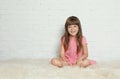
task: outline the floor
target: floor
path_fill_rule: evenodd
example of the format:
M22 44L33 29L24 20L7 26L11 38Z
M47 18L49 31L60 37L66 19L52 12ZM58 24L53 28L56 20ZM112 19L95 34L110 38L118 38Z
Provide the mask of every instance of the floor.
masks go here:
M86 68L74 67L68 66L62 67L64 68L59 68L51 65L50 63L50 59L10 59L8 60L0 60L0 79L120 79L120 62L119 60L111 61L99 61L96 65L90 66Z

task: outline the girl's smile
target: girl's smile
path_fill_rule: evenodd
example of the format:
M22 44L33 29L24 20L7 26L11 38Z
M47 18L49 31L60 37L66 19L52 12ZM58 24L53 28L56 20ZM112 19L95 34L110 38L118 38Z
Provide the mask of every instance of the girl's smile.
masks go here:
M68 28L68 32L71 36L75 36L78 32L78 25L69 25Z

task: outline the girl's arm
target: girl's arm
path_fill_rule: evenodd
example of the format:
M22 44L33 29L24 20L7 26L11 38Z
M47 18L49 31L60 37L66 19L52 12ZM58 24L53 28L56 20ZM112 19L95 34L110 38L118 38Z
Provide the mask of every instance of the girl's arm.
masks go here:
M80 58L80 60L83 60L87 58L88 56L88 51L87 44L84 44L83 47L83 54Z
M60 56L65 62L66 58L65 60L64 48L63 44L61 44L60 51Z

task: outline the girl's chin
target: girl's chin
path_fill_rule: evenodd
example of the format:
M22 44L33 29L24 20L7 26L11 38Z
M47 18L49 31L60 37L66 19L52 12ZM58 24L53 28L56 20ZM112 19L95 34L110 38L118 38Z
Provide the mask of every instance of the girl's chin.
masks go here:
M73 37L75 37L77 35L75 34L69 34Z
M72 36L76 36L78 34L76 33L68 33Z

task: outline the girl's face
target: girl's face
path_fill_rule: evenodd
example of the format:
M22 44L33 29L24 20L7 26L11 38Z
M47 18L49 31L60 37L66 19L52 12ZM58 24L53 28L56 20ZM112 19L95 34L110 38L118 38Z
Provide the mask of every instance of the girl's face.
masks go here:
M68 27L68 31L71 36L76 36L78 32L79 28L78 30L78 25L69 25Z

